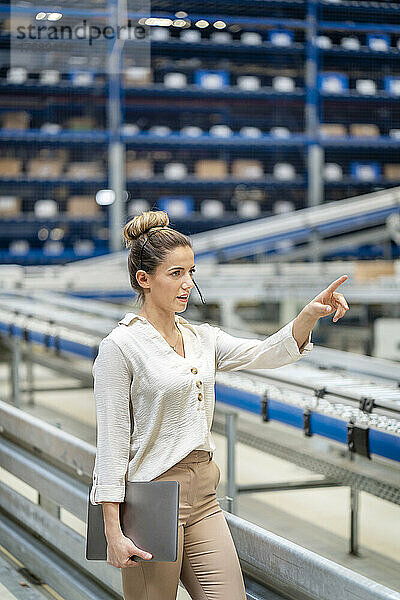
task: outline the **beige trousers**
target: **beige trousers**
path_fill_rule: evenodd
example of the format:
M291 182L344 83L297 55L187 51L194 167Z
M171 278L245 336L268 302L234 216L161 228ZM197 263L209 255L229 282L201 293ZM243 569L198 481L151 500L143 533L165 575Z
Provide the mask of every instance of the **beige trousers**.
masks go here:
M149 562L142 560L131 567L121 568L122 583L124 600L175 600L180 579L192 600L246 600L246 596L242 572L233 540L224 515L216 497L216 489L220 479L220 470L212 458L212 453L200 450L195 450L170 469L154 479L155 481L168 480L180 481L178 537L178 553L176 562Z

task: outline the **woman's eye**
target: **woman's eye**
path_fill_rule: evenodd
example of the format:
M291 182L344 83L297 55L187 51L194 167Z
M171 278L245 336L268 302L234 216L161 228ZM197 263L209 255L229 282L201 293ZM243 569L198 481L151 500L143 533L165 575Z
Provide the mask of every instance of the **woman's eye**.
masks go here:
M192 269L194 270L190 271L191 275L193 275L193 274L196 270L197 269ZM174 275L178 273L179 275L180 271L176 271L172 273Z

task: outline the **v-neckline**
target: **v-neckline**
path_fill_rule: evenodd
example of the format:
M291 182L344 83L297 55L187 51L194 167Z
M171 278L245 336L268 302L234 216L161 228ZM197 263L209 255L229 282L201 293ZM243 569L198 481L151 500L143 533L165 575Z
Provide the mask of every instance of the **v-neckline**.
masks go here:
M187 353L186 349L187 347L185 341L183 331L179 328L178 321L178 320L175 316L175 324L181 333L183 350L185 355L185 356L180 355L179 353L175 351L154 325L147 319L141 315L136 315L138 316L145 320L152 328L161 339L168 347L173 354L177 356L183 360L187 360Z

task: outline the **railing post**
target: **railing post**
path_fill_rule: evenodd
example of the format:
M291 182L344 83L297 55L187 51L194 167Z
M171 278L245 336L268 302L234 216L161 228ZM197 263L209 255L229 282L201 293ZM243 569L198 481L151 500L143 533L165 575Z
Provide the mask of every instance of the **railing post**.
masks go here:
M17 408L20 408L21 404L20 385L20 375L21 353L21 342L17 337L13 336L12 339L12 347L10 375L11 391L11 395L12 401Z
M350 486L350 507L351 511L350 536L350 554L357 556L359 556L358 547L358 527L359 505L359 492L354 486Z
M226 428L227 450L227 489L228 511L236 515L236 499L237 495L236 478L236 443L237 421L237 412L228 412L226 415Z

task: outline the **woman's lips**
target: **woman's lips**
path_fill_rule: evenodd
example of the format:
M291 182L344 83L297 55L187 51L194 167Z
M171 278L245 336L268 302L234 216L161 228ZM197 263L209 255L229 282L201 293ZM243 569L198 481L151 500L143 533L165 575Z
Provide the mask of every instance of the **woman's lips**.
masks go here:
M186 302L188 301L188 297L184 298L177 297L177 299L181 301L182 302Z

